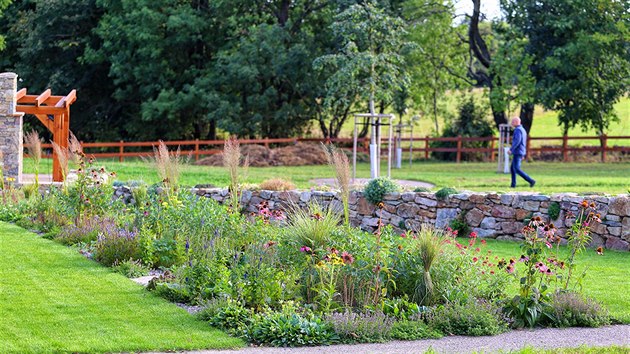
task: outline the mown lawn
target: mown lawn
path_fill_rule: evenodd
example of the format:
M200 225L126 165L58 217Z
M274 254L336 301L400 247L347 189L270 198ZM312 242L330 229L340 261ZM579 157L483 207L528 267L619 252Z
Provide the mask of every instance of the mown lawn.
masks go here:
M577 267L574 274L581 275L586 269L586 275L582 282L582 290L584 294L597 300L609 309L611 315L616 319L626 324L630 324L630 280L628 276L628 265L630 265L630 252L625 252L605 250L603 255L598 255L594 249L587 249L576 256L576 263ZM487 248L493 252L493 256L506 259L513 258L517 260L521 254L518 242L487 240ZM516 294L518 288L516 279L510 286L508 290L511 294ZM560 255L563 260L568 254L568 249L560 246ZM469 241L461 239L461 244Z
M162 351L209 348L216 349L243 347L243 342L210 327L176 306L151 294L128 279L84 258L74 250L41 238L16 226L0 222L0 353L59 352L124 352L158 350Z
M569 192L586 193L590 192L615 194L630 193L630 163L555 163L533 162L523 164L523 169L538 182L533 191L543 193L552 193ZM485 191L509 191L510 175L496 173L496 163L464 163L414 162L411 168L406 162L400 170L392 169L392 178L423 181L436 185L435 190L444 187L452 187L460 190ZM333 178L333 173L329 166L316 166L278 167L250 168L245 182L256 184L271 178L281 178L290 180L303 190L314 185L308 181L318 178ZM140 180L150 184L160 181L152 164L140 161L116 162L103 160L98 162L98 166L103 165L109 170L117 172L119 181ZM194 166L188 165L182 169L181 183L190 186L198 184L212 184L222 187L228 186L229 179L227 171L221 167ZM369 163L360 163L357 167L357 178L369 178ZM519 178L516 191L531 191L524 181ZM44 160L43 173L50 173L51 167L50 160ZM30 159L25 159L25 173L31 170ZM385 173L387 165L383 165L381 171Z

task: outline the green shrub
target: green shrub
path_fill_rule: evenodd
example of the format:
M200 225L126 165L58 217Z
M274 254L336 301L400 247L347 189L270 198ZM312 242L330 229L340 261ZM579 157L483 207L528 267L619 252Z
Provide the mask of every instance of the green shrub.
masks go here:
M307 246L314 250L316 249L323 248L328 245L332 235L336 231L341 220L340 216L330 208L323 209L318 203L310 203L307 209L293 208L288 212L288 224L284 229L284 231L293 244L298 248L303 246Z
M193 303L193 296L189 292L187 288L179 284L173 283L166 283L154 281L149 283L148 290L153 291L156 295L166 299L172 302L179 303L184 303L188 304Z
M559 203L554 201L555 202L551 202L548 207L548 213L550 220L556 220L559 218L560 214L560 205Z
M102 230L96 242L95 249L94 259L99 262L107 266L112 266L113 264L132 259L140 259L141 255L141 249L136 237L136 232L130 231L112 226Z
M389 339L395 319L379 311L374 312L356 313L348 311L342 313L333 313L326 316L326 320L333 326L335 331L340 337L341 342L348 343L368 343L383 342Z
M445 200L448 196L453 194L457 194L459 192L455 189L450 187L446 187L437 191L435 194L436 199L441 200Z
M440 331L446 335L467 335L474 336L495 335L504 332L508 329L507 323L501 318L501 312L498 307L488 302L474 300L464 304L458 303L449 303L439 306L427 313L425 317L429 327L433 328Z
M400 188L395 182L388 178L384 177L379 177L369 181L364 190L363 193L367 201L375 205L381 202L386 194L396 192L400 190Z
M413 191L417 193L422 192L431 192L431 189L430 188L422 187L416 187Z
M422 321L418 321L402 320L394 323L392 330L390 335L392 339L403 340L412 340L433 339L437 339L443 337L443 334L438 331L431 329Z
M207 303L205 307L196 315L199 319L206 321L212 326L225 331L232 335L242 337L246 336L247 330L252 324L254 315L252 310L243 306L239 303L233 300L228 299L226 300L213 300Z
M115 221L111 218L105 218L97 216L92 217L86 217L78 220L76 224L71 224L62 226L59 232L54 239L59 242L66 245L73 245L79 243L86 243L97 240L99 233L101 229L113 228L117 227Z
M457 235L460 237L467 237L470 231L470 228L468 224L465 219L466 213L465 211L462 211L457 217L451 220L449 224L453 231L457 231Z
M384 298L381 303L378 309L386 315L395 318L399 320L408 320L426 310L427 308L419 305L404 298L398 298L390 299Z
M149 273L149 269L147 266L143 265L141 261L137 260L130 259L120 262L115 262L113 265L113 269L114 271L123 275L129 278L135 278L148 275Z
M556 292L552 297L550 305L553 309L554 319L554 324L559 327L598 327L610 324L610 318L607 311L598 303L592 299L584 297L577 293L569 291L565 292Z
M253 343L260 345L270 345L280 347L313 346L330 344L336 341L336 336L331 325L314 315L303 316L293 311L285 309L281 312L262 313L255 316L252 323L247 332L247 339Z
M151 247L150 253L152 256L151 262L153 267L160 268L160 267L167 268L180 264L184 261L185 257L182 248L177 241L167 236L163 238L153 240Z

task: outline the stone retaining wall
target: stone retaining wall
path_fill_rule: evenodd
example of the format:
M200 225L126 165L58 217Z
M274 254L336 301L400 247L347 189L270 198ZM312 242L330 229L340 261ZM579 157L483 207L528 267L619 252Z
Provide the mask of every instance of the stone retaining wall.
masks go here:
M567 212L577 213L579 204L585 199L596 204L603 221L592 226L592 247L604 246L605 248L630 251L630 196L595 196L587 197L570 194L545 195L512 193L508 194L466 192L449 196L444 200L438 200L434 193L420 192L393 193L385 196L383 209L380 210L366 201L361 192L353 192L350 197L350 218L352 224L368 231L375 230L380 219L383 223L392 225L399 232L427 223L440 227L445 227L454 219L461 216L479 237L514 240L522 239L520 232L529 218L539 216L548 222L548 208L551 203L558 203L560 210L558 218L552 221L559 231L559 236L564 236L567 228L573 223L574 219L566 218ZM303 207L312 202L342 210L342 204L336 193L317 191L296 191L278 192L261 190L263 191L244 191L241 198L242 206L249 212L258 212L257 206L265 200L271 210L284 209L293 204ZM222 203L230 196L226 189L206 188L198 188L191 191L201 196L212 198ZM131 195L128 188L120 187L116 192L117 196L129 199Z
M15 113L16 102L17 75L13 73L0 73L0 151L2 156L0 163L4 177L13 178L19 184L22 172L22 155L23 157L22 131L23 113Z

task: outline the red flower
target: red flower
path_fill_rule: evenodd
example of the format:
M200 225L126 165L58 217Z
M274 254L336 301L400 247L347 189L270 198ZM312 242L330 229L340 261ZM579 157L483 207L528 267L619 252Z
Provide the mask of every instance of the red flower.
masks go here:
M487 243L485 239L482 239L481 242L482 245L486 245L486 243Z
M471 238L475 238L477 237L477 233L473 231L473 232L470 233L469 237Z
M472 261L473 259L473 262L477 262L478 260L478 258L477 257L473 257Z

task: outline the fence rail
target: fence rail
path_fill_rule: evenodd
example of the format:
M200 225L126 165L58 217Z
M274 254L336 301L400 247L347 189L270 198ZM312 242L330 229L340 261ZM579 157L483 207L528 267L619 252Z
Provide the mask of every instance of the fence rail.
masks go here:
M406 137L400 142L404 152L413 152L415 157L429 159L431 152L450 152L455 153L455 161L459 163L462 159L462 153L477 153L486 154L492 162L496 159L498 137L432 137L426 136L412 138ZM568 161L569 153L587 151L600 153L602 162L606 161L608 152L619 152L630 153L630 146L609 146L608 141L613 140L630 140L630 136L603 136L571 137L567 136L557 137L528 137L527 144L528 153L559 152L562 156L563 161ZM116 158L121 162L128 157L145 157L153 155L153 149L159 145L159 141L133 142L117 141L119 142L94 142L82 143L85 153L96 158ZM170 149L180 148L181 155L191 155L196 161L205 156L221 153L225 140L177 140L164 142ZM301 142L335 144L347 149L352 149L353 138L334 138L330 139L314 138L282 138L280 139L243 139L239 140L240 145L255 144L263 145L267 147L294 144ZM595 140L599 146L572 146L568 143L572 140ZM369 138L359 138L358 143L358 151L365 153L369 152ZM559 144L550 146L531 147L533 141L543 141ZM466 143L489 142L490 147L466 147ZM43 156L50 159L52 144L41 144L46 152ZM438 142L448 142L455 143L453 147L436 147L431 145ZM383 138L381 142L387 148L387 140ZM397 146L395 140L393 148Z

